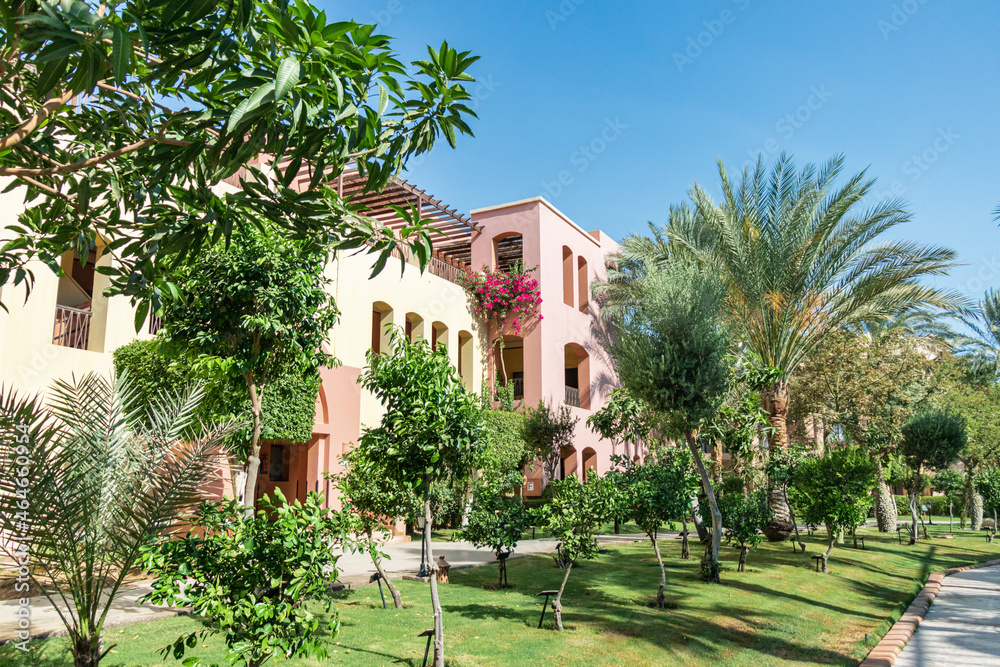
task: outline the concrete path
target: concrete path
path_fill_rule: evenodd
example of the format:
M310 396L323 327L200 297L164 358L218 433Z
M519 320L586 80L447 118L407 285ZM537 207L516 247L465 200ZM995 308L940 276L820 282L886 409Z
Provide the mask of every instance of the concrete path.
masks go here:
M179 610L151 605L139 605L137 600L151 590L147 581L126 586L123 593L117 598L107 618L106 627L125 625L177 615ZM442 554L453 568L471 567L495 562L495 555L490 550L473 547L469 542L433 542L432 550L435 560ZM417 542L388 544L384 550L389 556L383 567L392 579L417 576L421 561L421 544ZM56 611L44 596L30 598L31 638L65 635L64 627ZM366 586L375 570L367 554L345 554L338 559L339 581L350 587ZM17 623L15 613L20 607L17 599L0 601L0 643L13 639ZM534 539L520 542L513 556L545 554L555 552L556 539ZM646 539L645 535L598 536L600 543L632 542ZM677 533L665 533L661 539L677 538Z
M899 656L894 667L928 667L967 666L1000 667L1000 566L991 566L958 573L944 578L940 591L934 600L925 618Z

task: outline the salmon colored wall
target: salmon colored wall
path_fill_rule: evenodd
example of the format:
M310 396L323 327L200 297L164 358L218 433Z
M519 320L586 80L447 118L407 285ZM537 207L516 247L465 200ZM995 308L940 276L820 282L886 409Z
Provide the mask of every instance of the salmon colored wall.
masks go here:
M585 423L588 417L603 406L611 389L618 384L613 368L599 341L596 305L587 298L589 306L584 312L580 310L580 285L605 276L605 256L618 250L617 244L599 233L587 233L542 198L533 199L472 211L473 222L483 226L483 231L473 243L472 265L475 270L488 265L492 259L492 242L494 238L513 233L524 235L523 257L526 268L537 267L533 275L539 280L542 299L541 312L544 319L523 331L525 388L525 406L535 406L541 399L555 409L561 408L565 399L565 349L567 345L579 346L586 355L580 362L580 377L590 376L590 388L581 387L581 408L569 407L573 414L579 418L574 439L575 451L568 455L565 466L567 474L582 471L579 452L589 447L594 451L592 461L601 475L610 468L610 456L615 453L610 442L602 441ZM541 494L542 467L536 463L534 471L526 471L527 479L536 482L534 491L525 489L528 496ZM495 340L497 332L491 328L489 338ZM564 247L569 248L570 256L564 255ZM579 271L585 267L585 278ZM493 368L488 373L492 382Z

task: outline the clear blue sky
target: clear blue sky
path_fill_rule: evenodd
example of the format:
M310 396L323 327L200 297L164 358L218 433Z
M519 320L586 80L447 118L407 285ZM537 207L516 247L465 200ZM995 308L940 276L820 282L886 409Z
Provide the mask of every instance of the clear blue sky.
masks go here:
M965 264L943 283L967 291L977 299L985 287L1000 286L1000 231L992 213L1000 204L1000 4L992 0L875 0L818 3L786 0L732 0L648 2L596 0L437 1L425 0L315 0L335 17L378 23L407 60L424 57L424 45L448 42L482 56L472 71L477 76L475 138L462 138L457 152L443 146L411 168L407 177L462 211L542 195L586 229L603 229L615 238L665 220L669 205L683 200L694 180L717 191L716 160L722 158L731 171L761 152L771 159L788 150L800 164L845 154L849 173L867 168L883 194L895 188L913 213L913 222L897 228L893 236L956 248Z

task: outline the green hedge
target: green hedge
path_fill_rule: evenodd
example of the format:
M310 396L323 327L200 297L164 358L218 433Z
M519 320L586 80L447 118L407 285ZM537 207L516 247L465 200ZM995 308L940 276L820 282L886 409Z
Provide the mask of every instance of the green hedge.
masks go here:
M483 414L485 432L493 458L493 463L502 470L519 469L525 466L526 450L527 445L523 436L523 428L526 417L521 413L493 410L485 410Z
M316 370L303 374L291 372L281 375L266 388L262 405L262 441L276 440L299 443L308 441L312 436L315 413L315 405L321 381ZM170 359L160 353L155 340L137 340L116 349L113 354L116 373L128 372L137 392L137 400L148 405L160 392L181 390L193 377L189 364L182 360ZM219 381L209 384L200 417L207 422L232 417L251 424L250 403L245 386L237 381ZM244 447L250 442L251 430L248 426L233 437L232 446Z
M930 510L932 515L948 515L949 504L947 496L921 496L919 506L927 506ZM910 511L909 502L910 500L908 496L896 495L894 498L900 515L909 515ZM955 510L956 512L960 509L956 506Z

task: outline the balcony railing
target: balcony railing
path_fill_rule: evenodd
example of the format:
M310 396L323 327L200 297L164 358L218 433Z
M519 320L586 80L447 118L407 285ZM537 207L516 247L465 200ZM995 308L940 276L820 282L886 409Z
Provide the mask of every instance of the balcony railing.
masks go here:
M89 329L92 311L65 306L57 305L53 335L53 344L84 350L88 349L89 337Z
M163 325L161 318L151 312L148 318L148 333L152 335L156 335Z
M469 274L468 269L458 263L454 263L436 256L432 256L428 268L430 273L456 284L462 285L462 279Z
M565 398L564 400L565 404L576 407L580 407L580 390L577 388L566 386L565 389Z
M497 387L506 387L508 383L513 385L514 399L523 399L524 395L524 378L515 378L505 381L497 378Z

